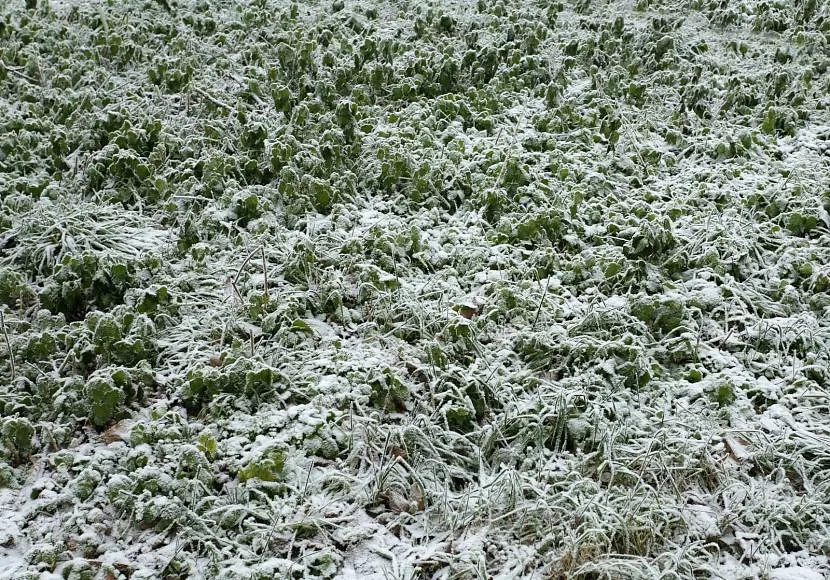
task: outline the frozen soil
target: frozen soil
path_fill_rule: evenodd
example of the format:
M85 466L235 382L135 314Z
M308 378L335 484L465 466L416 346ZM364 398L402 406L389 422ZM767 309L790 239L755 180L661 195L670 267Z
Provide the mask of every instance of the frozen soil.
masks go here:
M830 575L830 72L830 5L819 0L501 2L431 1L38 1L35 9L11 0L0 13L0 578L302 578L399 579L534 578L822 578Z

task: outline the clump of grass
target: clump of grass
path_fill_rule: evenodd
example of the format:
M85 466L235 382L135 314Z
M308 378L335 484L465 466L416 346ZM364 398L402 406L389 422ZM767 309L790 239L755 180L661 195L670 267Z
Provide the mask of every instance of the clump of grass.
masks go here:
M29 210L14 217L15 224L6 234L7 238L14 241L14 248L0 260L3 265L14 265L33 276L42 277L50 276L66 256L77 256L87 252L122 260L136 260L150 253L162 253L169 236L151 220L132 212L124 212L122 208L99 204L72 197L61 197L56 200L42 198Z

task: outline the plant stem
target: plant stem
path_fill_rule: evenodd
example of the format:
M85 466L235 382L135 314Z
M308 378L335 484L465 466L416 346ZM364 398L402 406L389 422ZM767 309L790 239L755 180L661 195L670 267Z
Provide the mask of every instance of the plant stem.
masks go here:
M11 380L14 381L16 377L16 368L14 354L10 342L6 327L5 322L4 314L2 309L0 309L0 327L2 327L2 330L9 353L10 358L11 370Z
M268 304L269 300L269 290L268 273L264 244L261 248L262 264L264 278L265 296L265 303Z
M228 111L233 111L233 107L213 97L205 91L199 88L194 87L193 90L207 100L219 108L223 108Z
M550 282L550 277L547 277L546 284L538 307L536 313L532 326L534 330L538 321L543 304L547 294Z

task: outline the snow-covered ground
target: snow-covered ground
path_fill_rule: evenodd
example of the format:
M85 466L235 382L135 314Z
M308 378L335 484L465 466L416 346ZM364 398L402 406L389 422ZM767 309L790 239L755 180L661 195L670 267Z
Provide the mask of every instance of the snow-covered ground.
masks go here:
M40 0L34 10L14 0L0 11L0 578L430 578L721 578L818 579L830 576L830 216L830 11L826 2L664 0L549 2L193 0L129 2Z

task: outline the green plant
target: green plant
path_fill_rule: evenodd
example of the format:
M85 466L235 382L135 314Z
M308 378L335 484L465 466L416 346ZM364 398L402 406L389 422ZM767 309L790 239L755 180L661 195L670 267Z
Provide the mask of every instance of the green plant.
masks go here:
M11 454L15 463L21 463L28 458L33 449L35 430L33 425L27 419L19 417L12 417L4 420L0 429L3 444Z
M719 407L726 407L732 405L736 399L735 387L730 382L725 382L716 386L712 392L712 399L717 403Z
M57 566L59 551L59 547L53 544L42 543L33 546L26 552L25 557L28 562L34 564L43 564L47 570L52 571Z
M93 424L97 427L103 427L122 415L125 411L126 396L123 390L119 388L111 377L103 375L97 375L87 380L85 388L85 397L89 410L89 416Z
M80 473L76 478L74 482L75 493L81 501L87 501L93 494L102 481L102 475L97 471L93 469L87 468Z
M218 444L213 435L207 432L204 432L199 435L197 442L197 447L202 454L209 460L215 459L218 453Z
M34 303L37 298L36 293L21 274L13 269L5 267L0 267L0 304L4 304L13 309L21 307L24 308Z
M368 380L371 390L369 401L375 407L386 410L403 411L406 407L406 402L409 397L409 392L406 386L396 374L392 370L388 368L379 373L374 373Z
M817 0L671 0L543 2L311 2L164 0L136 7L125 2L6 2L0 18L0 103L0 180L0 484L18 498L10 527L0 526L0 546L29 554L4 564L13 577L146 577L333 578L363 564L395 577L688 577L725 569L735 576L776 575L788 561L824 572L827 462L820 445L826 436L828 309L826 143L828 78L826 10ZM352 563L372 530L395 553Z
M631 306L631 313L640 320L647 324L651 329L666 334L680 327L683 323L686 312L686 308L680 300L658 297L656 298L642 298L633 302Z
M259 459L251 462L244 467L239 472L238 477L241 482L245 482L252 479L257 479L264 482L272 482L279 481L282 477L286 459L286 454L284 450L278 449L271 449L263 454Z

